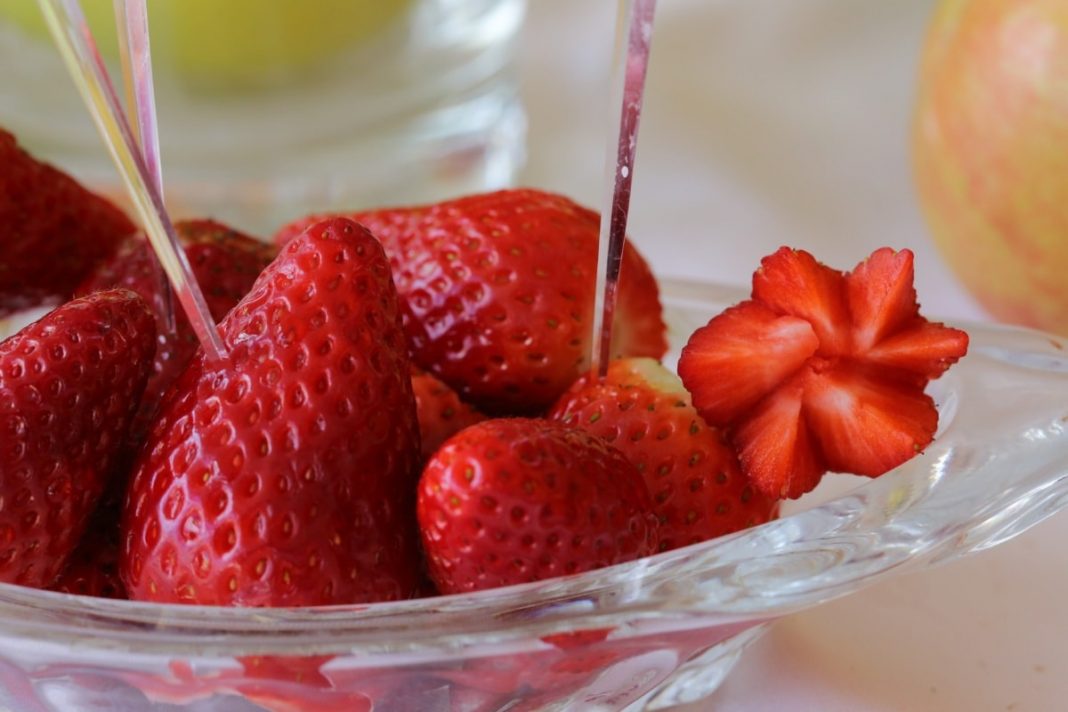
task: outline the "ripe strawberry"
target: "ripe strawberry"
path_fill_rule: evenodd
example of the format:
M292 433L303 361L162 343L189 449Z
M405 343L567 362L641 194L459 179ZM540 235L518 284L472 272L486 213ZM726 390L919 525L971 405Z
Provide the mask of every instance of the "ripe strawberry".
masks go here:
M151 313L141 299L127 290L114 290L71 301L0 344L0 502L0 580L38 587L51 585L78 542L106 482L144 388L152 361L156 329Z
M175 228L194 274L204 294L206 303L214 319L221 320L248 292L259 275L274 258L276 250L260 241L212 220L178 221ZM147 240L139 235L127 240L115 254L103 263L76 289L76 294L88 294L98 290L122 287L134 291L159 312L162 302L154 266L154 254ZM146 389L146 402L133 429L136 439L144 432L161 396L184 369L195 353L199 342L175 296L176 334L161 333L152 376Z
M135 227L121 211L105 199L88 191L70 177L49 165L37 161L17 146L14 136L0 129L0 317L51 299L69 297L73 287L100 261L113 253L123 239L135 232Z
M879 249L846 275L821 264L806 252L783 248L765 259L753 279L752 299L725 311L693 334L680 359L679 372L698 410L711 425L729 428L744 470L758 489L769 496L795 498L814 488L825 471L832 470L876 477L909 459L932 442L939 418L932 399L924 393L924 387L967 352L967 334L921 317L913 285L913 254L908 250Z
M120 572L132 598L171 602L255 606L293 606L337 604L410 597L418 583L417 535L413 512L419 441L406 349L387 260L374 237L351 221L339 219L317 224L292 243L258 278L252 292L221 322L220 331L230 354L222 362L210 362L200 352L168 393L135 468L123 511Z
M412 385L414 394L422 448L422 456L424 460L430 457L446 439L470 425L485 420L485 416L469 405L463 402L455 392L440 380L420 369L412 367Z
M508 190L453 200L430 206L355 213L349 216L364 225L386 246L403 303L404 324L416 363L453 387L463 399L488 413L542 413L587 367L596 274L599 215L561 196L534 190ZM661 357L667 348L657 285L644 259L629 244L623 258L613 350L616 355ZM282 242L310 218L283 228L275 237Z
M417 231L422 220L431 213L433 205L373 209L362 211L314 214L303 217L286 224L276 231L272 238L273 244L280 249L304 232L308 227L330 217L348 217L363 225L382 242L392 262L395 258L390 253L390 246L397 244L401 236Z
M776 513L776 500L756 492L740 471L737 456L719 431L708 426L698 414L680 380L652 358L637 358L612 361L603 380L587 374L565 393L550 412L550 418L594 434L620 450L640 471L652 496L659 523L660 550L667 550L707 540L769 521Z
M446 442L427 463L418 487L418 517L431 578L442 593L457 593L538 580L595 569L656 553L658 546L656 522L647 490L636 470L619 451L584 432L551 421L532 419L489 420L469 427Z

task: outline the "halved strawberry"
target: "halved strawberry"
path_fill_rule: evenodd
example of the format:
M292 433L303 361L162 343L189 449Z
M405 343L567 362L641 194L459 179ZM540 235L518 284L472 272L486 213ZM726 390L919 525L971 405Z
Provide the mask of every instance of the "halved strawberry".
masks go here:
M755 491L741 472L737 456L719 431L707 425L691 404L690 397L679 378L651 358L613 360L603 380L588 375L579 380L556 404L548 416L602 438L625 454L642 475L653 498L655 512L660 522L660 550L668 550L720 536L766 522L775 515L777 501Z
M679 372L700 411L711 424L729 429L746 474L760 490L773 497L797 497L813 488L827 469L871 476L882 474L922 451L933 439L939 417L933 401L923 392L926 385L966 353L968 340L965 332L929 322L920 315L913 283L913 254L908 250L879 249L847 275L820 264L806 252L784 248L764 259L753 280L752 300L724 312L693 334L680 359Z
M470 196L427 206L369 211L347 215L369 229L385 246L403 306L404 328L412 347L413 361L453 387L464 400L491 414L540 414L586 370L591 334L600 216L562 196L537 190L517 189ZM612 349L614 355L662 357L667 346L656 281L641 255L629 243L623 254ZM307 218L281 229L275 239L282 243L315 218Z

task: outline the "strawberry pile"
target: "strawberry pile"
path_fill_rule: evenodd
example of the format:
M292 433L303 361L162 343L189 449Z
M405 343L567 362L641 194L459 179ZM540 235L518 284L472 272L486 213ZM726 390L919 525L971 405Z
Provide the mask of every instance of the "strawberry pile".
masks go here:
M630 246L624 253L611 361L603 379L588 372L599 217L562 196L535 190L506 190L423 206L312 216L282 227L270 245L209 220L176 225L228 352L219 362L205 356L182 314L173 334L162 328L151 248L119 209L21 151L7 133L0 134L0 314L55 300L63 305L0 344L0 581L89 595L167 602L247 606L311 606L405 599L436 593L459 593L589 571L740 531L777 517L780 499L804 495L830 470L878 476L923 450L934 438L939 414L924 388L967 351L966 334L922 318L914 291L912 253L880 250L847 274L825 267L805 252L785 248L765 259L754 278L752 298L716 316L689 339L676 375L659 362L668 347L657 285L644 259Z

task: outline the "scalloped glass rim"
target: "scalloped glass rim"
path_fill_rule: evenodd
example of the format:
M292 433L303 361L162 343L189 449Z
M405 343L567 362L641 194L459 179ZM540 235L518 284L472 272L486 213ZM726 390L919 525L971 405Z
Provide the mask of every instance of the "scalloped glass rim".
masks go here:
M965 326L973 338L969 355L930 389L942 413L939 437L925 453L883 477L855 486L854 479L832 477L831 500L804 509L745 532L587 574L472 594L382 604L306 609L237 609L150 604L87 598L0 584L0 637L142 655L344 654L355 657L397 654L408 660L451 654L473 646L504 649L556 632L616 627L613 637L703 626L760 623L849 593L894 572L932 564L996 545L1044 519L1068 504L1068 360L1062 340L1040 332L974 324ZM716 312L746 296L738 289L676 280L661 281L674 349Z

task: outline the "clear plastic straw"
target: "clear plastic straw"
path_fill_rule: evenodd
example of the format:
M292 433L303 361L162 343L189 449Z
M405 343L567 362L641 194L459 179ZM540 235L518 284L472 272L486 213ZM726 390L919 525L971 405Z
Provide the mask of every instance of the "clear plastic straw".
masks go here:
M594 310L591 362L594 369L603 377L611 357L611 338L621 260L625 241L638 131L657 0L619 0L612 74L611 108L621 106L619 122L611 124L606 155L603 207L600 228L597 279Z
M160 197L165 198L163 186L155 102L146 0L114 0L113 4L126 97L127 115L133 136L139 147L142 159ZM154 264L158 286L160 317L166 329L173 334L176 328L172 295L167 276L160 262L155 259Z
M208 359L218 360L225 356L225 347L163 205L162 199L146 167L92 36L78 0L37 0L62 57L92 116L142 221L149 239L173 286Z

